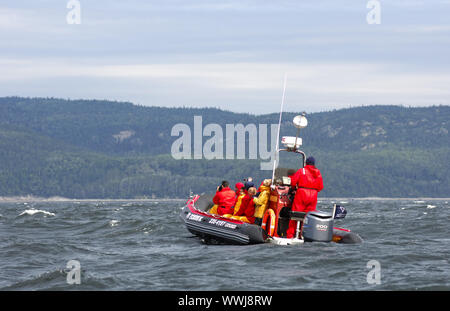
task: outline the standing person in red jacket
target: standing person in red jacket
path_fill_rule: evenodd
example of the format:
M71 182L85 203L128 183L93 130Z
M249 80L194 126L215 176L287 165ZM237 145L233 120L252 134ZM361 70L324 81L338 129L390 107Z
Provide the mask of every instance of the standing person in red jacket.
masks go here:
M233 214L236 195L235 191L229 188L229 181L222 181L222 184L218 187L215 195L213 198L213 203L216 205L210 210L210 213L219 214L217 215ZM217 206L215 212L214 207Z
M315 159L309 156L306 160L306 166L298 170L291 178L291 186L298 188L296 192L292 206L292 211L306 212L315 211L317 203L317 195L323 188L323 180L319 169L315 168ZM290 220L287 232L287 238L293 238L297 227L297 221Z
M247 192L248 192L242 200L241 206L238 211L235 215L230 218L235 219L252 224L256 221L254 216L255 210L255 206L254 201L253 199L256 194L256 188L254 187L250 187Z

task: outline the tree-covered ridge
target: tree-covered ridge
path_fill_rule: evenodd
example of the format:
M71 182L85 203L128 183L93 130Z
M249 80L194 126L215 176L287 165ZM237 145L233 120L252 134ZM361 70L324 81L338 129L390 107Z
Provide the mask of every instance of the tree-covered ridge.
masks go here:
M137 106L130 103L90 100L73 100L9 97L0 99L0 124L16 126L54 138L62 140L67 143L95 151L119 153L168 154L174 139L170 136L172 127L179 122L193 126L194 116L202 116L203 124L216 123L223 127L227 124L278 124L278 114L273 114L257 116L243 113L235 113L212 108L170 108ZM409 108L397 106L371 106L308 114L309 126L301 132L306 145L324 150L332 150L343 147L353 150L365 150L383 146L390 143L405 147L436 148L449 139L450 123L450 106L439 106L428 108ZM296 113L284 113L282 133L296 133L290 122Z
M170 154L171 145L176 138L170 135L172 127L178 123L193 124L194 116L202 116L203 124L216 123L224 127L228 124L269 124L278 122L278 114L263 115L259 116L235 113L212 108L171 108L138 106L128 103L93 100L68 100L49 98L28 98L9 97L0 99L0 196L30 195L43 196L60 196L81 198L186 197L190 191L198 193L211 191L223 178L235 182L251 174L258 180L269 177L270 172L259 170L259 160L174 160ZM450 161L449 131L450 107L409 108L394 106L369 106L308 114L309 125L302 132L305 153L314 155L323 174L325 186L322 196L446 197L450 196ZM282 135L296 135L291 121L295 113L284 113Z

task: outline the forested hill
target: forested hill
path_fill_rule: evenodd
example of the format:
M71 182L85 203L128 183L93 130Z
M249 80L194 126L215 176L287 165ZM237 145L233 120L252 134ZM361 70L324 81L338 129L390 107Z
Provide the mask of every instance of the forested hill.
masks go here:
M260 170L260 160L175 160L171 154L171 146L178 137L171 136L174 125L184 123L194 130L194 116L201 116L203 129L207 124L218 124L225 132L226 124L260 125L278 123L278 113L258 116L209 108L171 108L138 106L128 103L97 100L68 100L49 98L30 98L0 97L0 196L34 195L39 196L61 196L73 198L131 198L154 197L186 197L190 190L197 193L212 191L223 178L235 183L248 175L260 179L270 176L270 172ZM438 106L426 108L408 108L396 106L370 106L307 114L309 126L301 131L305 153L314 155L324 177L325 189L320 196L354 197L376 196L383 197L450 197L450 106ZM283 118L282 135L296 135L291 122L296 113L284 113ZM211 137L203 137L202 145ZM195 140L192 134L192 147Z

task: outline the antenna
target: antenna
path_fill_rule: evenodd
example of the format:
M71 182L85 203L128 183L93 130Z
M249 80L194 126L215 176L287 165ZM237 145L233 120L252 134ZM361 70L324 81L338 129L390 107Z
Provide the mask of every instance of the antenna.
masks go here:
M300 115L295 117L293 121L294 125L297 129L297 132L295 140L294 149L294 150L297 149L297 140L299 136L300 132L300 128L301 129L306 127L308 123L306 117L306 112L304 112Z
M280 132L282 116L283 108L284 104L286 87L287 79L287 74L286 72L284 76L283 91L281 104L279 120L277 137L276 148L275 160L274 161L272 176L272 184L274 184L275 172L275 171L277 164L277 160L279 152L279 148Z

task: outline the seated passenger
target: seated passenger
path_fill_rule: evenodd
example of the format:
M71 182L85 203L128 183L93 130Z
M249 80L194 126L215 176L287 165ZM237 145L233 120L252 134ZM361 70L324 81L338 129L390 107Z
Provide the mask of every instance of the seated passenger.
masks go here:
M253 179L254 178L250 177L246 179L244 185L244 192L247 194L249 188L254 187L255 187L255 184L253 183Z
M252 187L250 187L247 194L246 194L242 200L241 206L236 214L230 218L253 224L255 220L254 214L255 210L255 206L253 200L254 196L256 193L256 188Z
M238 212L242 204L242 201L246 194L245 195L244 188L244 184L240 183L237 183L235 187L236 187L236 193L237 195L235 204L234 211L233 215L236 215Z
M210 209L209 213L214 214L222 215L229 214L233 214L233 209L235 202L235 192L229 188L229 181L222 181L222 184L218 187L215 195L213 198L213 202L215 205Z
M239 182L235 184L235 190L236 196L239 196L243 191L243 189L245 185L243 183Z
M255 204L255 211L254 215L255 219L255 224L260 225L261 225L263 216L267 209L270 195L270 191L271 179L265 179L259 189L260 193L258 197L253 199L253 200Z
M239 182L235 184L235 188L236 198L234 206L234 210L233 214L228 214L222 215L225 217L229 218L234 215L238 212L242 202L242 200L245 196L244 189L244 184L240 182Z

